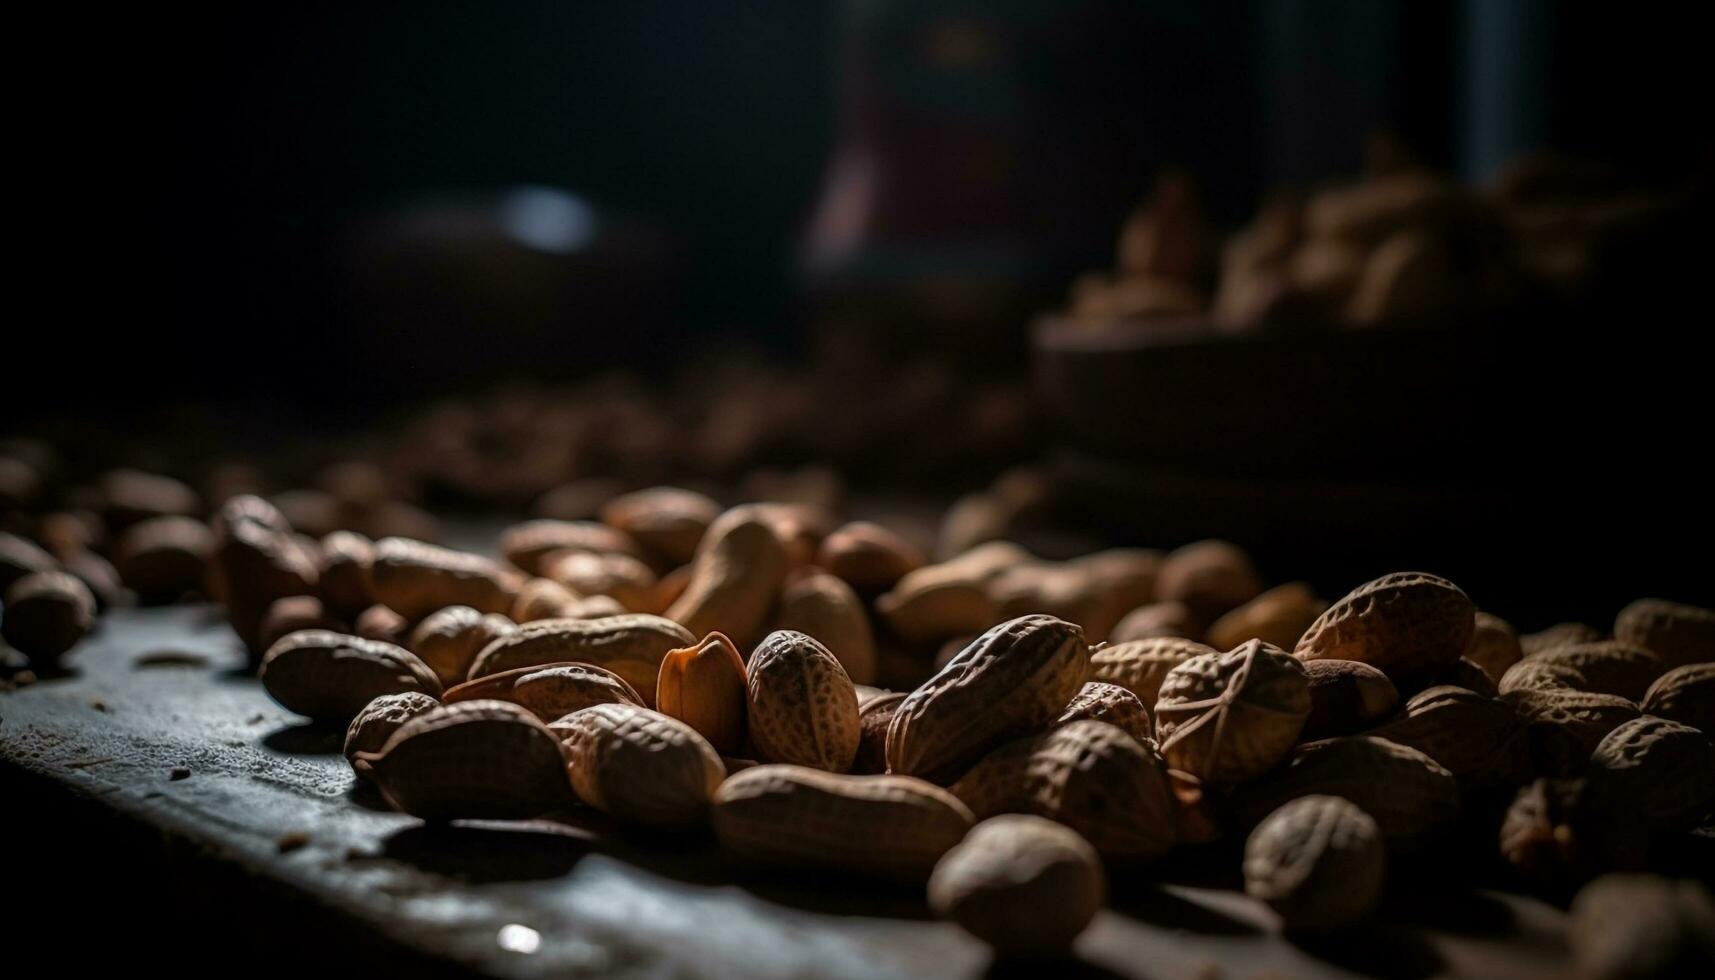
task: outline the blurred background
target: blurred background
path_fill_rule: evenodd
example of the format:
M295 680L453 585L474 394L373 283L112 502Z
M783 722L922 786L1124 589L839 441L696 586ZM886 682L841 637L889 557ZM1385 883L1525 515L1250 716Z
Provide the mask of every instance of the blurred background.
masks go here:
M373 454L381 432L460 431L473 458L403 467L432 503L523 508L571 478L733 478L748 467L828 464L855 488L952 500L1023 464L1050 487L1055 518L1097 539L1167 546L1217 533L1253 546L1265 567L1344 583L1415 563L1515 595L1527 617L1656 591L1707 602L1709 418L1700 272L1710 256L1708 63L1688 14L1531 0L1475 3L766 0L638 3L240 5L227 11L133 10L38 25L56 64L32 85L70 99L23 99L19 309L6 331L7 431L58 446L68 483L123 464L204 476L218 459L263 457L275 486L295 484L331 453ZM447 472L490 474L522 454L536 467L501 490ZM568 428L537 425L545 403L606 406ZM592 427L620 445L588 450Z

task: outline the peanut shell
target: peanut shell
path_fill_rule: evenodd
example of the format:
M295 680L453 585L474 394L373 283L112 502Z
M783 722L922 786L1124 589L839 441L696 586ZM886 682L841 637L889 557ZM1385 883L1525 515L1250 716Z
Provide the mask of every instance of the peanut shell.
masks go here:
M1297 741L1311 707L1308 678L1303 664L1281 649L1253 639L1225 654L1201 655L1175 667L1164 680L1154 711L1156 734L1169 765L1213 784L1238 783L1260 774L1285 757Z
M496 638L512 633L518 628L511 620L498 614L484 614L470 607L456 605L442 608L422 620L411 633L410 647L437 675L444 687L451 687L465 680L478 653Z
M719 630L743 647L753 643L762 632L784 582L788 565L786 550L770 522L753 507L739 507L724 513L710 526L699 547L685 591L667 610L666 617L685 626L695 637Z
M814 638L792 631L777 631L768 635L753 653L746 669L747 711L750 737L761 759L838 772L850 770L861 737L855 688L837 659Z
M745 665L740 655L729 639L718 633L711 633L699 645L672 650L663 658L657 683L656 703L658 710L687 724L724 755L734 755L744 747L747 728L747 691Z
M1355 733L1374 726L1392 714L1399 704L1398 691L1384 673L1369 664L1339 660L1305 660L1311 706L1301 736L1305 741Z
M548 724L571 713L597 704L619 703L643 706L642 696L617 674L588 663L562 663L542 666L522 667L489 675L459 684L446 690L442 697L444 703L454 703L472 700L498 700L517 704Z
M1672 669L1661 675L1647 691L1640 707L1645 714L1663 718L1696 728L1715 738L1715 663L1695 663Z
M359 754L386 798L397 810L434 822L462 819L524 820L570 806L574 801L560 744L546 726L520 706L505 702L480 700L440 706L403 724L377 754Z
M1091 680L1115 684L1132 691L1145 706L1152 706L1158 701L1161 684L1173 668L1195 657L1219 652L1212 648L1192 640L1176 637L1158 637L1110 644L1091 652Z
M376 600L414 622L446 606L465 605L484 613L505 613L510 609L524 577L487 558L414 540L388 537L376 543L372 571L373 590Z
M1256 822L1290 800L1313 794L1345 797L1374 818L1391 850L1399 853L1419 849L1447 832L1457 821L1460 811L1460 788L1450 771L1418 750L1372 736L1358 735L1328 739L1299 746L1283 767L1239 789L1234 800L1235 813L1243 822Z
M306 630L287 635L270 647L264 656L259 675L265 691L285 708L315 720L346 724L378 696L416 691L438 698L442 689L432 670L411 652L389 643L323 630Z
M1087 838L1106 859L1123 864L1145 863L1165 853L1175 841L1175 806L1166 767L1153 742L1141 742L1112 724L1080 719L1046 733L1013 741L993 750L953 785L953 793L981 818L1008 812L1030 813L1065 824Z
M1640 645L1656 653L1668 668L1715 661L1715 610L1661 599L1639 599L1621 610L1615 621L1615 639Z
M520 667L572 662L589 663L617 674L643 697L646 707L653 701L661 661L669 651L695 644L695 638L684 628L671 620L646 614L629 614L593 619L552 619L526 623L514 632L491 641L474 660L469 675L471 680Z
M1126 688L1105 682L1093 681L1084 684L1055 722L1056 727L1080 720L1097 720L1112 724L1141 741L1152 742L1154 738L1153 723L1148 711L1139 698Z
M1269 815L1253 830L1246 843L1243 866L1247 893L1271 906L1279 914L1285 932L1305 934L1326 933L1348 928L1367 917L1379 898L1386 865L1386 848L1376 821L1351 801L1336 796L1310 795L1291 800Z
M1390 574L1360 586L1327 609L1307 630L1294 651L1301 660L1336 659L1368 663L1386 673L1403 694L1413 693L1461 657L1474 631L1474 606L1464 592L1448 580L1416 571Z
M1585 771L1594 792L1616 812L1634 814L1655 831L1667 833L1688 831L1715 810L1715 745L1699 730L1671 721L1645 715L1619 725L1599 742Z
M948 780L999 743L1046 728L1058 717L1087 678L1090 654L1078 626L1047 616L1028 616L1000 624L982 635L925 684L910 693L897 710L888 732L887 751L890 772Z
M874 639L867 613L856 593L841 579L820 570L809 570L793 576L782 593L774 623L775 629L801 632L817 639L836 657L854 682L866 684L875 681L876 652Z
M893 775L859 776L834 774L799 766L771 764L752 767L730 777L717 790L711 822L723 847L741 859L762 864L917 882L925 881L942 855L960 842L975 822L968 808L946 790L914 777Z
M928 882L928 905L940 916L951 919L1003 955L1033 957L1063 953L1094 918L1106 900L1105 876L1096 850L1073 830L1049 820L1029 815L1001 815L981 822L939 860Z
M619 819L660 830L685 830L701 824L706 817L710 800L726 774L719 755L710 744L685 723L637 705L613 703L584 708L553 723L551 730L563 743L573 786L580 800Z

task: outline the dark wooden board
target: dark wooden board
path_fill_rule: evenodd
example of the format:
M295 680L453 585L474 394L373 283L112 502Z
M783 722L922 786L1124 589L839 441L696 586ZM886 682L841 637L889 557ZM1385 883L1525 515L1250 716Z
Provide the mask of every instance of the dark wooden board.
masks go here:
M664 841L632 836L585 813L564 820L433 829L393 812L356 784L338 750L339 734L314 731L271 702L244 670L231 632L209 608L114 611L71 657L75 673L0 695L0 780L14 832L28 834L29 808L16 805L24 792L58 797L66 808L110 818L164 847L166 875L191 862L227 869L218 899L238 911L280 893L345 929L337 935L320 926L315 941L331 946L361 936L407 960L503 976L728 977L971 977L984 975L1280 978L1369 975L1558 978L1568 974L1563 912L1539 901L1495 892L1447 891L1427 900L1393 894L1380 921L1355 942L1308 950L1279 937L1271 913L1235 890L1127 879L1114 881L1115 901L1079 940L1073 961L1013 970L955 927L929 919L919 892L883 889L840 880L754 874L733 866L708 840ZM540 941L533 953L504 948L525 932L532 929ZM151 965L150 949L127 951L136 965ZM126 873L124 860L103 873Z

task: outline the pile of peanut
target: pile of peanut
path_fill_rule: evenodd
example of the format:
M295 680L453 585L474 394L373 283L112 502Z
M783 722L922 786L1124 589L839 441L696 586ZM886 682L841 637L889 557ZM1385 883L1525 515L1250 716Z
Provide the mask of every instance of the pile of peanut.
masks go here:
M1573 909L1605 908L1602 889L1645 890L1684 925L1675 939L1690 957L1711 912L1708 892L1693 884L1607 874L1648 869L1652 843L1692 833L1715 808L1715 610L1647 598L1624 608L1608 631L1571 623L1522 637L1447 580L1418 571L1385 575L1328 604L1301 582L1267 588L1240 548L1209 540L1168 552L1120 548L1056 563L984 534L954 508L941 543L975 541L932 563L903 537L874 522L835 524L818 507L778 502L724 508L688 488L660 487L613 496L592 521L534 520L504 530L494 558L394 536L377 540L346 530L306 539L265 499L229 498L208 527L183 517L153 517L130 528L117 567L137 591L201 570L275 701L317 723L346 726L345 757L397 809L428 821L537 819L585 806L648 832L711 833L738 862L926 885L929 904L1008 956L1063 951L1104 906L1108 873L1132 873L1180 847L1243 839L1244 886L1296 934L1345 930L1371 915L1393 860L1483 821L1520 880L1554 890L1589 885ZM4 636L22 652L48 661L69 649L95 612L88 589L24 539L3 535ZM1586 958L1632 962L1625 934L1601 943ZM979 501L994 508L1010 498L1005 486Z
M1536 294L1576 297L1600 271L1600 262L1689 200L1674 193L1630 187L1608 168L1577 159L1543 155L1521 157L1503 169L1484 187L1466 187L1403 156L1395 149L1374 155L1363 179L1302 194L1275 193L1250 223L1221 242L1203 214L1188 178L1172 172L1161 177L1149 198L1124 220L1112 267L1080 276L1071 287L1064 315L1098 330L1119 320L1204 318L1222 329L1237 332L1285 326L1366 326L1497 308Z

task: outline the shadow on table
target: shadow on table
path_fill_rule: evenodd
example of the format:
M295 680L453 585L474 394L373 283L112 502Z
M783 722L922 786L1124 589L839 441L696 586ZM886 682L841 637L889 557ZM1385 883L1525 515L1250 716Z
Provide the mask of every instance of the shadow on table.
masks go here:
M1511 934L1517 930L1517 918L1512 909L1495 897L1470 889L1418 890L1401 888L1391 890L1383 896L1381 915L1391 920L1469 936L1498 936Z
M211 659L207 654L168 648L148 651L131 660L131 667L138 670L149 669L172 668L203 669L211 666Z
M1259 934L1262 930L1255 925L1238 919L1218 910L1189 900L1146 881L1116 881L1111 883L1109 905L1114 911L1158 927L1212 935L1238 936Z
M368 810L379 812L394 812L394 808L386 800L375 783L368 779L359 777L354 779L346 798L356 805Z
M1443 957L1418 933L1410 927L1390 922L1372 922L1343 933L1322 937L1288 937L1291 942L1309 955L1358 974L1390 980L1416 980L1441 974L1447 965Z
M1034 958L993 958L984 974L988 980L1039 980L1044 977L1069 978L1076 980L1107 980L1124 976L1108 968L1084 959L1074 952L1065 956Z
M549 829L539 824L508 826L456 823L452 824L425 824L403 828L382 840L382 856L406 863L420 870L479 883L549 880L569 874L580 859L597 850L589 840L577 835Z
M263 737L262 744L270 750L284 754L313 756L339 754L343 751L345 727L313 722L305 722L285 725Z
M725 868L725 880L765 901L813 913L918 920L934 918L926 906L923 885L842 876L836 877L784 870L744 869L731 856L717 855L717 865Z

